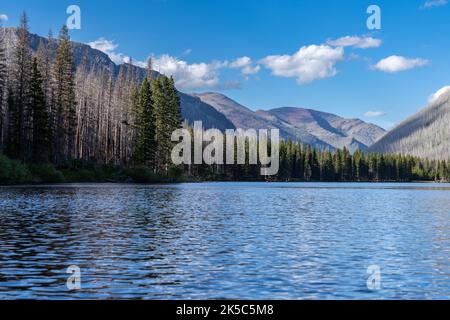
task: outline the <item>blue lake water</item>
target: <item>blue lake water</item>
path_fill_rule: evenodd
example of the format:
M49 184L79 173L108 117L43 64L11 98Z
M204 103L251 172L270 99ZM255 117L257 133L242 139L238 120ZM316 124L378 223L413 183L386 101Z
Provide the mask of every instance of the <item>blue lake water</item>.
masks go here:
M268 299L450 299L450 184L271 183L202 183L145 186L141 185L99 184L12 187L0 187L0 299L109 299L113 298L164 299L211 299L215 298ZM69 290L66 284L68 277L67 268L72 265L80 267L80 290ZM369 265L380 269L380 289L370 290L367 284Z

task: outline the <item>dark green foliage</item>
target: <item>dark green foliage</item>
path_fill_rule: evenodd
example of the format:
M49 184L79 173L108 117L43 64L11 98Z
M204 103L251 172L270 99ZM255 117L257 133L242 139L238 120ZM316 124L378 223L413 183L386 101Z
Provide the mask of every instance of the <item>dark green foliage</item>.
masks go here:
M124 174L129 177L134 181L132 182L141 183L152 183L161 181L161 178L157 175L149 168L145 166L139 166L137 167L131 168L124 170Z
M31 173L28 168L28 167L21 163L17 160L13 160L12 163L12 169L10 177L10 182L15 184L19 184L28 183L32 182L32 177Z
M0 184L19 184L28 183L32 182L32 177L30 172L27 167L16 160L12 160L3 155L0 154Z
M183 174L184 174L182 167L178 166L171 166L168 171L168 176L171 180L172 179L178 180L183 178Z
M175 86L173 78L169 78L165 76L160 76L153 80L152 85L152 89L155 117L155 134L157 143L156 156L156 166L157 172L167 173L170 163L170 153L174 144L171 140L171 135L173 131L181 127L180 102Z
M132 103L139 107L135 110L136 116L136 139L137 139L134 153L135 163L138 165L145 165L152 169L154 168L156 159L155 158L156 149L155 124L155 115L153 103L154 97L152 94L152 88L149 81L146 76L142 84L139 99L137 99L136 92L132 95Z
M9 180L12 170L12 164L11 160L6 157L2 155L0 155L0 183L2 182L6 182Z
M289 141L280 141L280 166L278 175L271 177L263 177L259 175L259 165L225 165L217 166L197 165L185 166L185 171L190 179L199 180L227 180L250 181L298 181L375 182L443 181L450 181L450 166L448 161L437 161L402 155L388 154L366 154L361 151L356 151L353 155L346 149L334 151L315 149L308 145L303 145ZM248 149L246 156L248 160Z
M33 61L32 69L31 84L30 102L33 118L33 133L32 156L33 163L48 163L50 152L50 138L49 115L45 100L44 92L42 86L42 77L38 67L37 60L36 57Z
M97 174L97 172L93 170L83 169L80 169L76 170L63 170L62 173L66 182L81 182L85 183L94 182L104 182L104 177L101 175Z
M60 31L59 44L56 54L56 58L54 66L54 73L55 81L54 85L55 95L55 113L56 127L53 133L53 138L54 162L60 165L76 155L74 154L75 148L76 120L75 78L75 68L74 61L70 39L68 32L67 26L64 25Z
M50 164L44 164L42 165L30 165L29 168L33 177L33 182L40 183L61 183L65 182L65 180L64 176L61 171L57 170L56 170L54 166Z

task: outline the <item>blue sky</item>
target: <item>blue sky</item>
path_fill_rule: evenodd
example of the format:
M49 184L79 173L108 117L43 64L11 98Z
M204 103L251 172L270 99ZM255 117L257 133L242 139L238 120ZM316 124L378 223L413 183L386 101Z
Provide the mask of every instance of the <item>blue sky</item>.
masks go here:
M50 28L56 33L67 18L66 9L71 4L79 5L81 11L81 30L71 30L72 40L88 43L105 51L119 63L130 55L137 64L143 64L149 56L153 57L156 69L169 74L173 73L180 88L187 92L220 91L252 109L266 109L283 106L305 107L333 113L346 117L359 118L389 128L424 106L433 93L450 84L450 40L450 4L445 0L400 0L394 1L334 0L270 0L206 0L88 1L31 1L16 0L0 2L0 12L5 26L16 26L22 10L26 10L30 19L30 31L45 36ZM369 31L365 23L369 16L366 11L371 3L381 7L381 30Z

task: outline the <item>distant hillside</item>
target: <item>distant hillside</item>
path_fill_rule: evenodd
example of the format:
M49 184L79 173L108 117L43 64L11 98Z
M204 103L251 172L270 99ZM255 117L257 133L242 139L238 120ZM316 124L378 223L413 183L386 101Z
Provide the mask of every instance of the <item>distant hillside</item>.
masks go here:
M221 94L215 93L205 93L196 95L204 102L214 107L218 111L222 113L237 127L245 129L252 128L279 128L282 137L288 139L288 138L310 144L320 148L333 149L346 147L352 152L358 149L365 150L386 132L381 128L375 125L366 123L358 119L345 119L335 115L308 109L298 108L281 108L265 111L259 110L255 112L245 107Z
M195 120L202 121L205 128L216 128L222 130L230 128L234 128L233 124L223 115L210 106L204 103L199 99L181 92L180 93L182 117L192 124ZM89 68L99 70L114 70L115 75L118 75L120 66L116 65L109 57L108 55L96 49L91 48L89 45L72 41L72 45L75 61L77 68L82 62L85 56L90 63ZM7 41L8 57L12 57L12 50L17 40L17 35L16 28L2 28L5 32L5 41ZM30 46L32 50L36 52L41 42L48 43L47 38L39 36L35 34L30 34ZM137 66L126 64L122 66L127 73L128 68L133 68L133 72L138 79L142 80L146 74L146 70ZM153 70L153 76L156 77L159 73Z
M372 152L397 153L409 154L411 155L436 159L446 160L450 159L450 92L447 92L430 105L408 118L386 134L368 150Z

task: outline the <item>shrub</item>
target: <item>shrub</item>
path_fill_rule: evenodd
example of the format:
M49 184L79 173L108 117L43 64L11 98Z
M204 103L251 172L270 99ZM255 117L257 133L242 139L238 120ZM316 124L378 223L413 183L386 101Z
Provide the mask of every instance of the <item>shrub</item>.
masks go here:
M31 165L30 168L31 172L33 176L36 181L34 182L45 183L61 183L65 182L64 174L60 171L55 169L53 165L49 164L44 164L46 165Z
M183 178L183 168L179 166L173 166L169 168L168 172L168 176L170 179L179 180Z
M0 184L4 183L8 183L8 182L10 179L13 168L11 160L3 155L0 154Z
M98 179L96 179L96 175L94 171L83 169L82 169L76 172L76 181L81 182L94 182Z
M28 167L18 161L14 160L13 162L12 160L12 172L10 178L10 182L16 184L28 183L32 182L32 175Z
M125 170L124 174L129 177L135 182L140 183L149 183L156 182L160 180L156 174L150 169L148 167L142 166L138 166L140 167L136 167L130 168Z
M9 158L3 155L0 155L0 184L15 184L28 183L32 182L32 176L27 166L18 161L9 159Z

